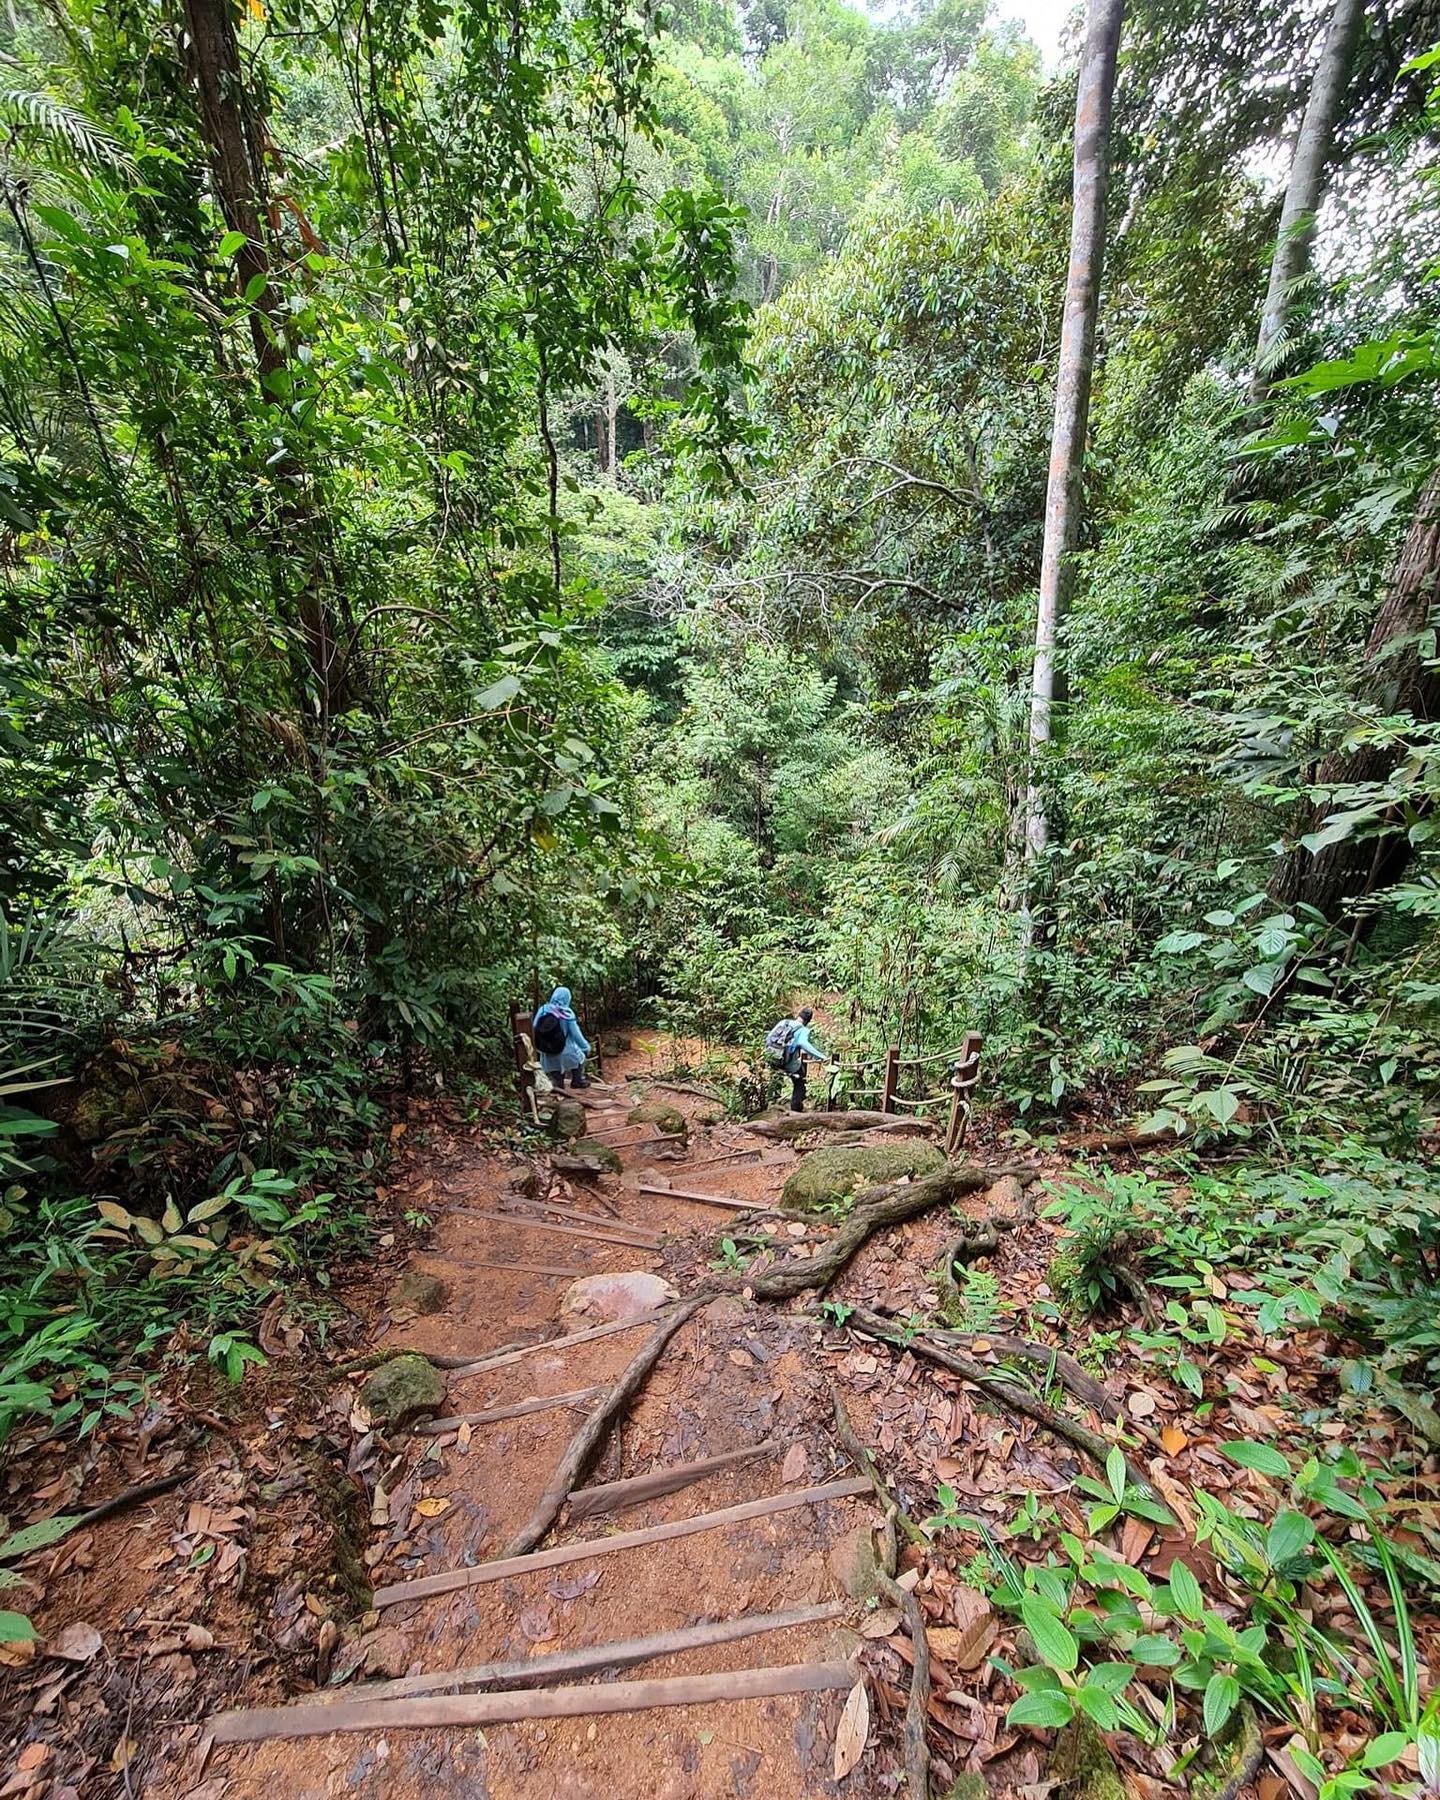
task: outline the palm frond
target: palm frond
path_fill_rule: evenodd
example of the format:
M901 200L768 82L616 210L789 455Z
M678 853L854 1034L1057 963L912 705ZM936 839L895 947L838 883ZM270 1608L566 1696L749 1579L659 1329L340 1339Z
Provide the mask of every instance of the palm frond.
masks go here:
M0 123L13 127L23 148L27 139L38 138L44 148L62 147L83 164L126 170L132 166L128 152L109 130L71 104L39 88L15 85L13 81L0 87Z

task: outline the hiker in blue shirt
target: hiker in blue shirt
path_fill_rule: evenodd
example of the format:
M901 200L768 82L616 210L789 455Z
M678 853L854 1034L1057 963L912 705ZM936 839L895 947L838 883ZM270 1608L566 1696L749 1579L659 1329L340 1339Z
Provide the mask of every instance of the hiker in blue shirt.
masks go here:
M532 1038L543 1070L558 1089L564 1087L566 1073L570 1074L572 1088L582 1089L591 1085L583 1067L592 1047L583 1034L571 1006L571 990L561 985L553 991L549 1000L535 1012L532 1022Z
M808 1029L814 1016L812 1008L804 1007L797 1018L781 1019L767 1034L765 1042L766 1056L773 1066L783 1068L792 1082L791 1112L804 1112L806 1093L806 1057L828 1064L832 1060L814 1044Z

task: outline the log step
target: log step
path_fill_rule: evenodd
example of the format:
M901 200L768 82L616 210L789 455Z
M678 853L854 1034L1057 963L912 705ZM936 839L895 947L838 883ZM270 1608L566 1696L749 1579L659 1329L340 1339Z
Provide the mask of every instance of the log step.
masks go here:
M405 1601L422 1598L619 1552L832 1500L857 1497L873 1491L867 1479L848 1479L770 1496L731 1507L601 1539L565 1545L514 1557L496 1559L471 1567L454 1569L377 1588L371 1601L376 1610Z
M755 1668L721 1673L548 1689L521 1689L509 1693L430 1696L384 1701L362 1700L315 1706L252 1709L220 1714L210 1721L214 1743L234 1743L350 1732L440 1727L467 1729L516 1721L621 1713L654 1708L849 1689L856 1678L848 1663L830 1662Z

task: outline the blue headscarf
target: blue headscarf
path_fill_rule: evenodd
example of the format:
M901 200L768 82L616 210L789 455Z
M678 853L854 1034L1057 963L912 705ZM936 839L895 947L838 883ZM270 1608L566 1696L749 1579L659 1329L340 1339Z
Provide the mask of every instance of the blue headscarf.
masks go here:
M571 1007L572 992L568 987L560 986L553 990L549 1000L540 1010L554 1012L557 1016L567 1019L574 1017Z

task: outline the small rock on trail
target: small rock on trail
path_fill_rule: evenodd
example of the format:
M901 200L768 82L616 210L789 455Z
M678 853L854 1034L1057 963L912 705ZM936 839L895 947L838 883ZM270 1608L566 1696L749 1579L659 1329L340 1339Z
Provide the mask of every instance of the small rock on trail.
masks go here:
M553 1099L549 1113L549 1127L556 1137L565 1140L574 1140L584 1138L589 1128L589 1120L587 1110L580 1102L563 1095L556 1095Z
M638 1104L629 1112L627 1123L633 1126L653 1125L664 1135L684 1139L688 1132L688 1121L680 1109L664 1101L650 1100Z
M404 1275L391 1287L388 1300L390 1310L407 1309L417 1314L426 1315L438 1313L445 1309L449 1300L449 1292L445 1283L439 1277L412 1269Z
M618 1322L647 1313L678 1298L677 1290L660 1276L642 1271L600 1273L583 1277L570 1285L562 1296L560 1311L564 1318L582 1320L587 1324Z
M362 1401L375 1422L398 1423L414 1414L437 1411L446 1398L446 1383L442 1374L423 1356L410 1351L391 1359L370 1375L362 1390Z

